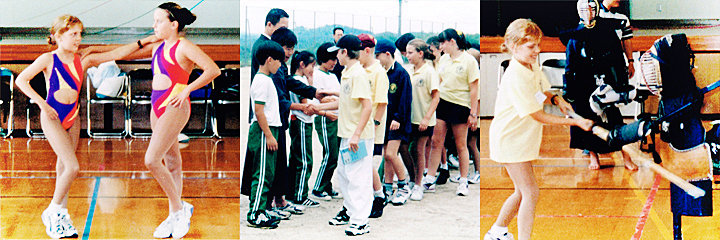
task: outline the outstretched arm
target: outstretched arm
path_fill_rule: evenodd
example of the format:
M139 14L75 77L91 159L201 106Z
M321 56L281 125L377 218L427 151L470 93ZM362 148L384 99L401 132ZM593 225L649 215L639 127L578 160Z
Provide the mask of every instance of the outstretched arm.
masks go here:
M158 39L153 35L146 37L139 41L143 46L141 49L137 42L126 44L109 51L88 54L82 58L82 64L84 68L88 68L99 64L105 62L124 58L130 55L135 52L140 52L137 54L146 55L150 56L152 48L151 46L146 46L158 41ZM89 48L88 52L92 52L93 50ZM102 50L107 50L107 48L103 47Z

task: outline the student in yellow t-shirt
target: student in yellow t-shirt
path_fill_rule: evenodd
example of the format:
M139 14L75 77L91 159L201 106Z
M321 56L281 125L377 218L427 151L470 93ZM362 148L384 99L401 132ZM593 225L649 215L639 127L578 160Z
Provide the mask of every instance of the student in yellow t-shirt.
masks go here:
M439 101L439 76L432 65L432 61L436 57L430 52L429 45L420 39L414 39L408 43L406 50L408 60L413 66L411 75L413 99L411 108L412 138L416 140L415 149L415 157L416 171L414 181L416 185L413 188L410 199L417 201L422 200L423 196L422 180L427 160L426 149L430 147L428 139L432 136L436 120L435 110Z
M513 217L518 216L518 240L525 240L530 239L539 190L534 176L531 161L538 158L542 134L542 124L577 126L587 131L591 128L593 122L589 120L565 118L548 114L543 111L543 104L556 104L564 114L573 108L560 97L548 92L550 86L538 63L537 57L540 51L539 44L542 37L542 32L536 24L526 19L517 19L508 26L501 49L512 54L512 59L501 80L498 91L494 113L494 118L490 125L489 136L489 147L491 159L504 165L515 186L515 191L504 203L494 224L485 236L485 239L512 239L512 235L508 232L507 227Z
M388 189L386 188L384 193L378 171L382 157L382 152L385 135L386 118L388 99L389 81L387 72L376 58L374 53L376 41L372 35L368 34L360 34L358 37L362 43L363 50L360 51L359 63L364 67L369 81L371 85L371 91L372 109L371 120L374 124L374 149L372 154L374 155L373 162L373 187L375 200L373 202L373 207L371 217L374 218L380 217L385 203L392 194L392 188Z
M437 66L437 70L441 80L439 90L440 100L436 111L437 121L432 138L430 163L426 177L423 183L426 192L434 192L437 169L439 164L447 130L452 130L459 159L460 175L458 179L459 184L456 191L457 196L468 196L469 153L467 146L467 140L468 126L475 126L477 119L476 111L477 107L477 86L479 78L478 64L473 57L465 51L471 46L463 33L454 29L446 29L438 35L441 49L445 54L440 59Z
M345 67L342 73L341 82L341 88L338 101L338 135L341 139L340 146L340 157L336 171L338 184L344 198L343 208L334 218L330 219L329 224L334 225L351 224L344 232L348 235L361 235L369 232L368 218L372 205L372 156L374 132L370 121L371 109L371 86L366 73L358 59L362 46L360 40L355 35L345 35L338 41L337 45L329 48L328 52L337 51L338 62ZM363 156L352 156L365 152Z

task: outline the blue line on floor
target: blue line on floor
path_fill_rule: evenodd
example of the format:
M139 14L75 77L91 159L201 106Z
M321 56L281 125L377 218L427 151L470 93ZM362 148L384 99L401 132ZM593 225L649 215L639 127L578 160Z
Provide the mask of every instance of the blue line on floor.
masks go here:
M96 182L94 187L92 199L88 212L86 220L85 227L83 233L82 240L86 240L89 238L92 221L95 209L98 192L100 184L100 181L102 177L95 177Z

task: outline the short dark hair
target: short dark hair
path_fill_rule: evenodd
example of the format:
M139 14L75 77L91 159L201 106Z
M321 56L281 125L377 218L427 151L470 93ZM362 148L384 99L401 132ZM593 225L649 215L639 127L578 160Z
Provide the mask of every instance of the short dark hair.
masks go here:
M264 65L268 57L270 57L275 60L284 61L285 57L285 53L281 46L277 42L271 41L263 41L259 43L259 45L255 57L259 65Z
M435 47L439 49L440 42L438 37L436 36L431 36L426 42L427 44Z
M337 30L339 30L343 31L344 34L344 29L341 27L335 27L333 30L332 34L334 35Z
M325 42L319 46L316 52L317 61L320 65L328 61L337 59L337 53L335 52L328 52L327 49L335 45L329 42Z
M395 44L396 48L402 52L406 52L406 47L408 43L409 42L414 39L415 39L415 36L411 33L406 33L402 35L395 41Z
M455 39L458 47L461 50L466 50L470 48L471 46L469 42L466 38L465 34L461 32L451 28L449 28L439 33L438 38L439 42L443 42L448 41L451 39Z
M289 16L287 12L286 12L282 9L276 8L274 8L270 10L266 16L265 25L269 22L273 25L275 25L279 22L281 18L289 18Z
M294 47L297 43L297 39L295 34L290 30L284 27L281 27L274 32L271 37L271 40L276 42L285 47Z
M347 54L350 59L358 59L360 54L361 50L355 50L345 49L347 50Z
M312 53L308 51L304 51L298 52L296 51L293 55L291 59L291 63L290 74L294 74L300 66L300 62L302 62L306 66L314 62L315 62L315 57Z

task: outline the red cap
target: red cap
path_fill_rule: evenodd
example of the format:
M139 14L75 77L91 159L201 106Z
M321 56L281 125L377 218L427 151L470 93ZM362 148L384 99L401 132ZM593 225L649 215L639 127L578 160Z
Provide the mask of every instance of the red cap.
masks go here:
M363 49L364 48L371 48L375 47L376 43L376 41L374 37L372 35L363 33L363 34L358 35L359 40L361 41Z

